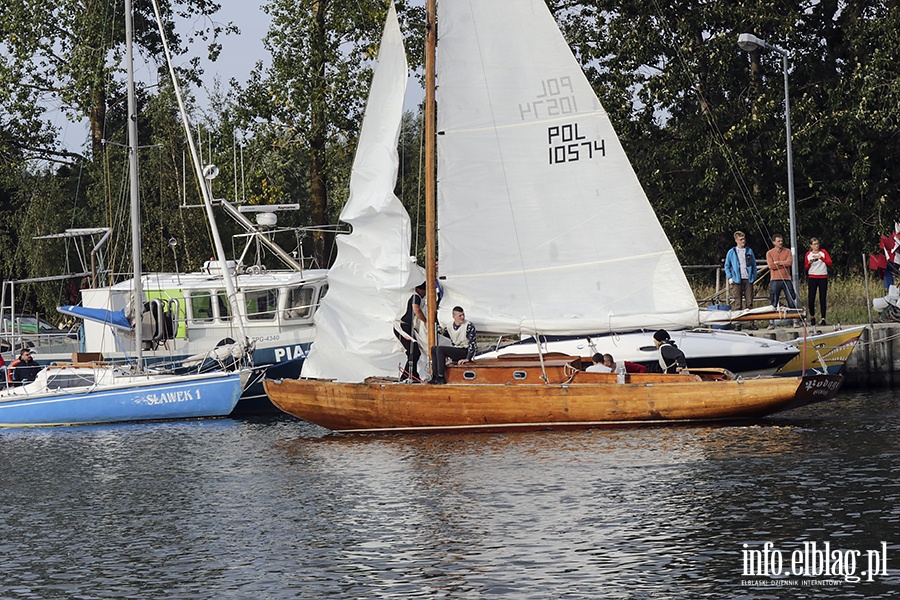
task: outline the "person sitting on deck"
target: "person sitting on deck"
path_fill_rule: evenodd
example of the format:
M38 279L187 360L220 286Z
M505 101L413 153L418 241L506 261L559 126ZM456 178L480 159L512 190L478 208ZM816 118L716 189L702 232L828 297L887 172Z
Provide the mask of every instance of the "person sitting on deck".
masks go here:
M659 365L663 373L669 373L688 374L685 355L674 343L666 330L660 329L653 334L653 340L659 351Z
M436 345L431 348L432 368L432 379L427 383L436 384L446 383L445 376L446 359L456 360L457 364L463 364L472 360L476 350L476 328L472 323L465 320L465 314L462 307L456 306L452 310L453 322L446 330L453 346L446 346Z
M648 368L640 364L628 361L623 361L626 373L648 373ZM618 366L611 354L603 354L603 363L613 372L615 372Z
M604 355L599 353L595 353L592 358L593 364L585 369L586 372L605 373L612 372L612 369L608 365L604 364Z
M33 359L31 349L27 348L23 348L18 356L9 366L7 371L8 381L14 385L21 385L35 380L37 374L44 368Z

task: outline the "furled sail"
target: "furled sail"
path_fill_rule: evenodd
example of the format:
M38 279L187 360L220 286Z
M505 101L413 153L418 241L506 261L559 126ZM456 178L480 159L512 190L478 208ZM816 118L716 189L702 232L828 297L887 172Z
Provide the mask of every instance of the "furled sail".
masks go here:
M356 382L371 376L396 376L405 356L393 330L393 323L403 311L414 286L424 279L423 271L410 260L411 229L408 214L393 192L398 172L399 159L397 150L408 70L401 32L393 3L386 22L351 175L350 196L339 217L352 226L352 233L338 237L336 260L329 272L329 291L315 315L316 339L302 369L302 377L332 378L339 381Z
M439 258L445 294L441 304L442 320L454 305L461 305L480 331L570 334L697 325L697 305L677 258L625 154L608 118L543 0L439 1L438 7L437 88Z

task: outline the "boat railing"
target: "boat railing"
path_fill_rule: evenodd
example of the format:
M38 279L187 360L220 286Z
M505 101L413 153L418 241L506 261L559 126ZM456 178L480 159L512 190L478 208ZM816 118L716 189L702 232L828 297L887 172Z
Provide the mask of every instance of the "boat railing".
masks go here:
M713 271L715 275L715 289L712 294L702 299L698 299L698 303L702 305L708 304L712 302L719 303L723 301L728 304L730 291L728 285L723 264L705 265L683 265L682 268L685 271L691 270L696 271ZM757 260L757 268L758 272L756 280L753 282L754 288L768 276L768 266L766 260ZM762 301L769 302L769 297L765 296L754 296L753 302Z

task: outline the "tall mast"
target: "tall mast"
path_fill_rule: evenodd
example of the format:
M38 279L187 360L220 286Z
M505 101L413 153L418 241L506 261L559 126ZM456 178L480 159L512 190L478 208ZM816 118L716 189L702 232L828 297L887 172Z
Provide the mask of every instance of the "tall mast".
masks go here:
M209 183L206 179L201 162L201 157L194 142L187 116L181 92L171 58L158 1L152 0L153 8L159 31L168 68L179 110L194 169L199 182L210 231L212 235L216 256L219 261L231 313L236 321L244 343L248 340L232 274L228 269L224 248L216 222L213 210L213 201ZM202 142L202 137L197 136Z
M426 294L428 330L428 349L435 345L437 307L435 262L436 258L436 246L435 242L436 228L435 160L435 76L436 20L435 0L426 0L426 32L425 83L425 171L426 235Z
M140 211L138 177L138 144L137 111L135 95L133 56L132 0L125 0L126 60L127 86L128 134L130 189L133 277L133 294L135 353L136 368L139 372L142 368L142 325L143 301L142 280Z

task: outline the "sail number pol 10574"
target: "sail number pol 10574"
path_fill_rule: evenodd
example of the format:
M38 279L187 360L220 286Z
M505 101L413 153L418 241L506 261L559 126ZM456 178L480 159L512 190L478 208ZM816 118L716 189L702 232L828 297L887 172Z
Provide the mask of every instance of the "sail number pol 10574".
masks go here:
M584 135L579 132L578 123L561 124L548 127L548 152L550 165L591 159L596 155L605 157L605 141L596 139L590 140Z

